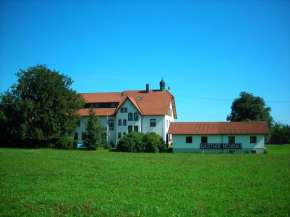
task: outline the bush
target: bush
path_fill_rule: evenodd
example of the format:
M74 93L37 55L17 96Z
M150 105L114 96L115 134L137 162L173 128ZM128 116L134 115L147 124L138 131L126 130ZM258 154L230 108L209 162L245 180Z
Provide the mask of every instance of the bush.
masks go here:
M154 152L152 153L161 152L166 152L167 148L164 142L160 136L154 132L145 134L137 132L130 132L129 134L122 136L117 145L117 151L132 152Z
M122 136L117 145L117 151L132 152L144 152L145 150L145 145L143 139L144 135L143 133L135 132L131 132L126 135Z
M74 146L74 138L71 136L61 136L58 142L58 146L63 149L72 149Z
M143 140L145 144L145 152L155 152L153 153L160 152L166 152L167 149L165 144L163 140L160 135L157 134L153 132L145 134Z
M102 145L103 148L106 149L111 149L112 147L112 146L109 142L105 141L104 141Z

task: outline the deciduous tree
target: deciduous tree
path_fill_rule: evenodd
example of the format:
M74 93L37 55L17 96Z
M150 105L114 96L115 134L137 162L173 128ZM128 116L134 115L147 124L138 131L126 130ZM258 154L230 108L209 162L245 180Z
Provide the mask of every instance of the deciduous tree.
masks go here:
M266 121L268 125L270 132L271 132L272 127L273 123L273 119L270 114L271 110L271 108L266 106L264 99L260 97L254 95L250 93L245 92L241 92L240 97L234 100L231 107L232 111L231 111L230 115L227 116L227 121L233 121L231 122L238 121Z
M278 144L286 144L290 143L290 126L286 124L286 125L279 122L275 122L273 128L273 130L271 136L271 143Z
M46 65L38 65L34 67L30 67L26 70L20 70L16 75L18 78L18 82L11 87L11 89L0 95L0 120L1 128L5 130L1 133L1 137L12 142L16 140L32 140L42 142L48 141L55 138L59 138L63 135L73 135L79 119L77 112L84 104L83 98L73 90L70 88L73 82L71 78L56 71L48 69Z

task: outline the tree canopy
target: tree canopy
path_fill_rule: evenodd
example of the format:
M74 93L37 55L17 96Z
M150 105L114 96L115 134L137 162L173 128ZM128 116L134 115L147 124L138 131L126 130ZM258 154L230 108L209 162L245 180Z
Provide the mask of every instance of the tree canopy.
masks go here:
M286 124L283 124L279 122L275 122L273 126L273 128L271 136L271 140L270 142L274 144L289 144L290 142L290 126Z
M245 92L241 92L240 97L235 99L232 104L231 109L232 109L231 113L227 116L227 121L233 121L231 122L238 121L266 121L270 130L270 132L273 124L273 119L270 114L271 110L271 108L266 106L264 99L260 97L254 95L250 93Z
M1 133L1 137L11 142L17 140L27 140L48 141L55 138L60 138L63 134L72 135L74 134L79 118L77 111L84 106L84 99L70 87L73 82L71 78L56 71L48 69L46 65L38 65L34 67L30 67L26 70L21 70L15 74L18 78L18 82L0 96L0 117Z

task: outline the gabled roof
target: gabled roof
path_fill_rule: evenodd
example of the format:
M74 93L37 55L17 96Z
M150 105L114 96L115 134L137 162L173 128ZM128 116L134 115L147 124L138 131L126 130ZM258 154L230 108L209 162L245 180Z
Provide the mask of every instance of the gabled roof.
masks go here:
M177 116L175 106L174 98L168 90L163 91L157 90L150 90L147 92L144 90L136 90L134 91L129 91L109 93L83 93L81 94L87 103L104 103L115 102L119 103L118 107L115 110L115 114L123 103L124 103L126 99L129 99L139 112L143 115L168 115L170 103L171 101L173 108L174 117L176 120ZM102 115L112 115L111 110ZM96 109L96 111L98 110L100 109Z
M174 122L170 124L169 133L169 134L180 135L220 135L243 134L269 134L269 130L266 122Z
M138 111L139 113L143 115L143 113L140 109L138 105L134 99L128 96L121 101L116 109L116 113L118 111L125 102L127 99L131 101L131 102Z

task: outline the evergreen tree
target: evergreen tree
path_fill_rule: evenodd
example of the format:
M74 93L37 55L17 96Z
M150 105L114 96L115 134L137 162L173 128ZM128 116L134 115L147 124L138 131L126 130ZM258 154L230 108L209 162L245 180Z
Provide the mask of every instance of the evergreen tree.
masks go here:
M101 147L104 141L103 142L102 131L103 131L101 126L99 120L98 116L96 116L94 111L93 108L90 108L89 113L89 118L86 124L85 135L85 146L90 150L95 150L100 147Z

